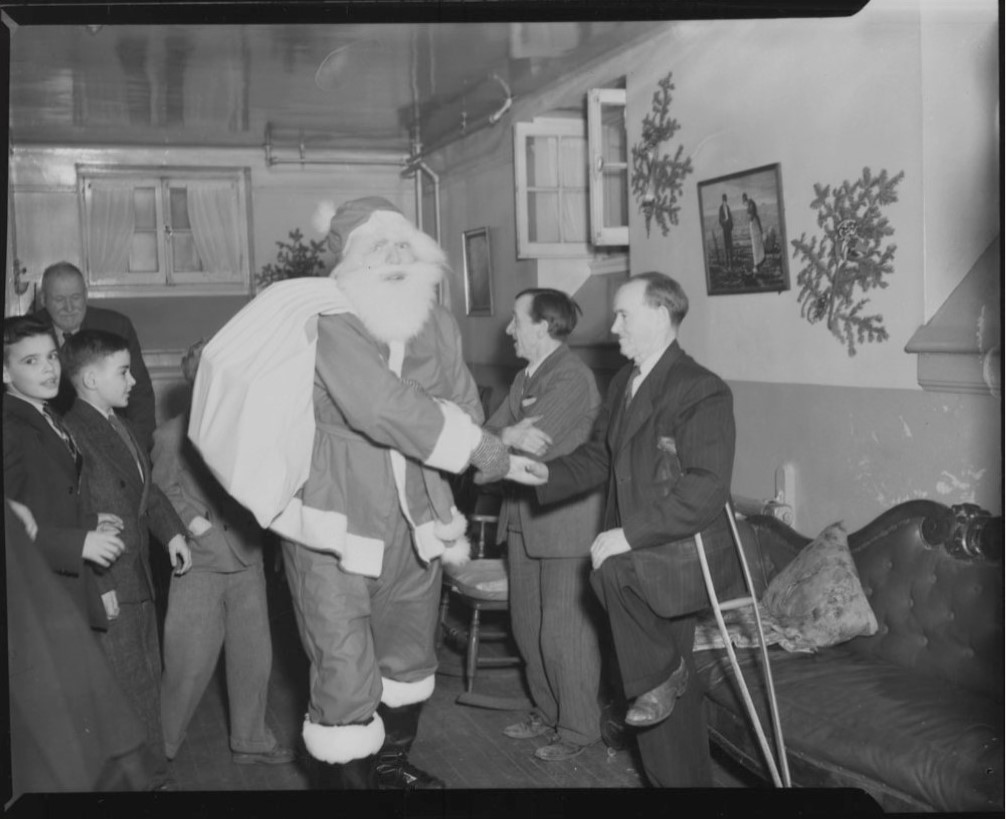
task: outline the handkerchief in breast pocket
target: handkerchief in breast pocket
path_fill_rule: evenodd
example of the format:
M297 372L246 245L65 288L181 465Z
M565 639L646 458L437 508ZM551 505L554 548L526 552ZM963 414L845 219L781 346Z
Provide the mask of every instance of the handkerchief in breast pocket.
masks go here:
M529 396L521 399L521 407L526 408L532 406L537 400L537 396Z

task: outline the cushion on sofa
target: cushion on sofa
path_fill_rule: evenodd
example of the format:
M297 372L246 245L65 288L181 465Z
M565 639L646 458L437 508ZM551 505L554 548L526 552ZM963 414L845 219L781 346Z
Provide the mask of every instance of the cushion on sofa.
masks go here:
M846 534L840 522L829 526L772 579L761 601L768 613L785 629L795 629L801 639L794 645L811 649L834 645L861 635L871 635L877 631L877 620L864 593L848 544Z
M759 608L766 645L778 644L788 651L809 652L863 635L871 635L877 631L877 621L864 592L841 523L829 526L771 579L759 603ZM741 649L758 645L757 630L753 610L748 607L726 612L723 616L733 645ZM724 647L716 621L710 613L697 623L695 650Z
M899 666L854 653L839 645L810 655L771 650L772 670L784 736L790 754L809 758L847 784L852 779L885 783L893 803L946 810L1001 810L1003 795L1002 703L990 697L962 693L959 687L933 676L906 674ZM739 737L750 746L750 754L760 759L728 660L723 652L696 655L698 673L707 687L709 724L712 731L724 733L740 725ZM763 726L770 726L760 652L746 651L739 654L745 678ZM883 805L885 795L874 794Z

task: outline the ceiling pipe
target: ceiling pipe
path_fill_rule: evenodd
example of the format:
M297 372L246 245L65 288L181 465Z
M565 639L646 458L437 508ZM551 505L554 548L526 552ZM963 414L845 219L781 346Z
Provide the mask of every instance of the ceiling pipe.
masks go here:
M460 133L455 135L451 134L441 138L431 145L424 147L420 155L413 154L410 158L410 162L414 161L437 151L453 142L471 135L485 128L498 124L513 104L514 99L509 85L498 74L492 73L489 78L496 80L505 92L506 97L499 109L470 123L467 120L467 112L462 108L460 128Z
M298 144L298 157L279 157L274 155L271 133L271 125L267 123L264 146L265 162L267 167L278 165L343 165L396 166L403 167L410 158L406 155L391 153L381 153L362 151L334 150L327 152L324 157L312 158L308 156L303 140Z

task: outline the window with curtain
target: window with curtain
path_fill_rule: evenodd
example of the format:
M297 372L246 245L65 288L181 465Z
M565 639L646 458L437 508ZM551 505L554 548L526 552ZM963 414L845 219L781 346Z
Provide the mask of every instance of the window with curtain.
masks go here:
M246 169L163 169L79 167L78 175L84 237L85 274L89 287L113 295L140 295L249 292L251 279L249 254Z
M588 100L592 107L590 120L577 117L537 118L530 122L519 122L514 125L514 148L518 258L593 258L599 272L620 272L627 269L627 253L612 246L628 246L628 170L624 112L624 89L591 90Z
M592 252L588 244L587 135L583 119L564 119L536 119L531 123L515 123L515 155L518 258L587 256Z

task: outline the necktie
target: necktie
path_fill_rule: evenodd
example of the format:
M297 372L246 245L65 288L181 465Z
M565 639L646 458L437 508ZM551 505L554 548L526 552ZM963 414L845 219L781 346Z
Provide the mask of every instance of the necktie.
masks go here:
M634 395L633 387L637 378L638 378L641 373L639 366L635 365L632 370L626 386L625 397L625 406L628 407Z
M62 423L58 417L47 404L43 404L43 410L44 414L51 426L63 441L67 447L74 461L78 458L79 451L72 436Z
M113 428L126 445L136 464L142 480L143 472L138 451L133 441L132 437L119 417L113 411L109 416L108 420Z
M68 340L73 337L75 331L62 331L62 344L65 345Z

